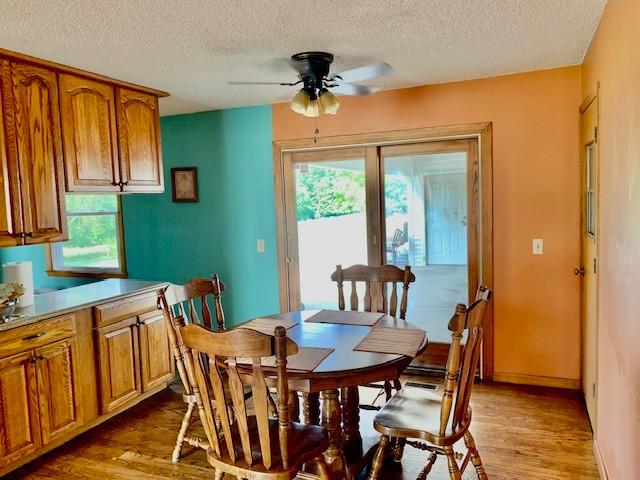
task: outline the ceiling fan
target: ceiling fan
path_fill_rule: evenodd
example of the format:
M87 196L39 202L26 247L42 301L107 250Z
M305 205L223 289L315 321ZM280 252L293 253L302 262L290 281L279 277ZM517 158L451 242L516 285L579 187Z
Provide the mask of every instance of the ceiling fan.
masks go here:
M298 80L294 82L229 82L230 84L259 85L276 85L291 86L302 85L301 89L296 93L290 104L293 111L308 117L318 117L321 111L327 114L335 115L339 109L340 103L334 93L345 95L365 95L376 92L379 88L360 85L352 83L390 74L394 69L386 63L375 63L351 69L338 73L330 74L330 66L333 61L334 57L331 53L321 52L303 52L292 55L290 63L298 74Z

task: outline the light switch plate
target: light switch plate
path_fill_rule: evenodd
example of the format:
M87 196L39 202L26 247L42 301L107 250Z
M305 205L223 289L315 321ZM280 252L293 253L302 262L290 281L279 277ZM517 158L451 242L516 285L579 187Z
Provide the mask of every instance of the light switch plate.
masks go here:
M532 246L532 251L533 255L543 255L543 239L533 239Z
M264 253L265 251L265 240L263 239L257 239L257 252L260 253Z

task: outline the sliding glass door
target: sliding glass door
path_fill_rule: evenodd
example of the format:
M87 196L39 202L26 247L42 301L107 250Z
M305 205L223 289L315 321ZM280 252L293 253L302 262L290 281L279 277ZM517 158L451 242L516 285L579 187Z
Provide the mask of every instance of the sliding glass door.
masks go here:
M472 146L469 140L460 140L381 147L381 166L383 173L385 262L402 268L410 264L417 280L410 290L408 312L412 322L429 328L429 338L431 342L447 343L451 340L447 326L453 307L458 303L467 303L471 294L478 287L475 278L470 279L470 258L475 252L474 230L469 228L470 216L474 215L476 209L469 205L469 170L468 165Z
M340 148L283 153L284 196L286 217L287 283L290 310L336 308L338 290L329 277L339 263L344 266L356 264L411 266L417 280L410 290L407 320L428 330L430 342L448 343L450 339L447 324L456 303L468 303L478 286L478 185L477 138L393 145Z
M329 278L337 265L368 264L366 177L366 152L364 148L353 148L289 154L288 170L290 211L288 217L290 241L290 286L294 303L291 308L311 309L334 308L337 298L336 288Z

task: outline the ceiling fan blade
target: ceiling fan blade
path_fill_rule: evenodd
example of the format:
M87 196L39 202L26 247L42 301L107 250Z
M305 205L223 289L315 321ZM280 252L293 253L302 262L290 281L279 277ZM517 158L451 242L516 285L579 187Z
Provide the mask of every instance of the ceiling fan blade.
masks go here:
M383 62L381 63L372 64L347 70L330 76L329 81L339 81L348 82L348 83L361 81L390 74L394 69L388 64Z
M276 82L256 82L236 81L228 81L227 83L231 85L273 85L290 86L294 86L302 82L299 81L294 83Z
M347 83L341 83L333 87L330 87L330 91L335 94L348 95L356 96L361 95L366 95L374 93L380 91L380 88L376 87L367 86L351 84Z

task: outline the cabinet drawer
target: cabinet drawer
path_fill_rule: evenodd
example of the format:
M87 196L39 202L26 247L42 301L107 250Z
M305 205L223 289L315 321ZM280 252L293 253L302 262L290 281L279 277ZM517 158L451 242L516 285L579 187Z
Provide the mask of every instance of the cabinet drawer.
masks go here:
M121 320L157 309L157 292L152 292L145 294L136 296L115 301L94 307L95 326L100 327L112 324Z
M75 319L75 314L68 314L49 320L39 322L9 330L4 332L0 332L0 358L26 351L49 344L53 342L74 336L76 332Z

